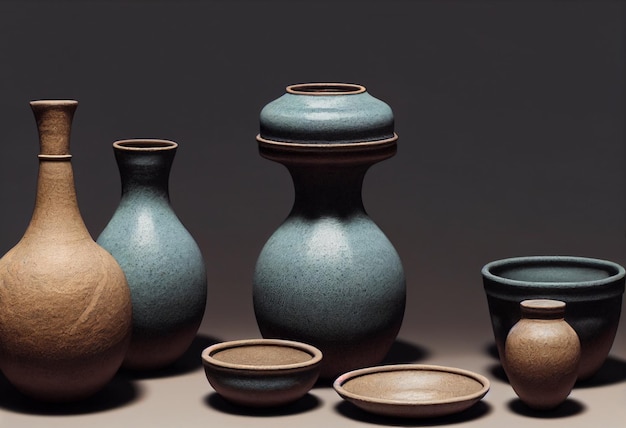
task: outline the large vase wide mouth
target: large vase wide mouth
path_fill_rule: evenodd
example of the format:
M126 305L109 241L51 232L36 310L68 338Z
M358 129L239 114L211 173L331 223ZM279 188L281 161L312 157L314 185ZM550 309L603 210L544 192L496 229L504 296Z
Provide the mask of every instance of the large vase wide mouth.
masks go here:
M174 141L159 139L128 139L124 140L119 140L113 143L113 147L118 150L134 152L136 151L143 152L150 152L172 150L177 148L178 144Z
M394 122L393 113L389 105L369 94L363 85L351 83L301 83L287 86L286 93L264 106L260 113L259 133L262 138L269 141L314 145L327 144L347 144L386 140L394 137Z
M587 290L596 294L599 289L617 294L624 293L624 279L626 272L622 266L610 261L592 258L569 256L529 256L503 259L491 262L485 265L481 272L485 281L485 287L486 291L523 290L534 290L571 291L578 294L583 293Z
M344 83L306 83L304 84L296 84L287 86L286 91L289 93L299 95L320 95L324 96L333 95L346 95L363 93L367 90L364 86L356 84Z

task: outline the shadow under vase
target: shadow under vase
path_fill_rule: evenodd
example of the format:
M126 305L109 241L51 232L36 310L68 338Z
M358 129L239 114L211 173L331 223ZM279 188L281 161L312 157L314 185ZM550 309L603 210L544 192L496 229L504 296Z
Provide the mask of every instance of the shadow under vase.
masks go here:
M208 347L221 341L213 337L201 335L196 335L187 350L177 359L171 364L161 369L147 370L135 370L122 368L121 372L123 376L132 379L152 379L169 377L181 375L202 369L202 362L201 355L203 350Z
M35 400L21 393L0 373L0 408L17 413L48 416L59 415L78 415L102 412L121 407L127 406L140 399L143 393L141 388L125 376L116 374L110 382L93 395L78 401L63 403L51 403Z

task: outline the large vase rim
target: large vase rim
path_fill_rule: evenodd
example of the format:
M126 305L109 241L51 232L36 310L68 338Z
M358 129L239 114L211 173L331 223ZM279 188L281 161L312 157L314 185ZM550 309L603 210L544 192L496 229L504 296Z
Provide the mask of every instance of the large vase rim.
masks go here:
M366 88L362 85L349 83L302 83L300 84L294 84L286 87L286 92L291 94L298 95L323 96L331 96L352 95L366 92Z

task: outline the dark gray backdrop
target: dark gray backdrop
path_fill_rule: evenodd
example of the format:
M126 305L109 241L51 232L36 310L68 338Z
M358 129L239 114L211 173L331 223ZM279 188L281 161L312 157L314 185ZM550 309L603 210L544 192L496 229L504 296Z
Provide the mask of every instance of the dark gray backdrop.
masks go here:
M97 238L119 200L119 179L110 144L117 139L148 137L172 139L181 144L171 176L171 197L177 213L201 246L208 266L210 291L203 331L217 337L257 334L250 297L253 266L263 243L288 213L293 197L290 178L283 167L261 158L257 152L258 113L264 104L281 95L288 84L316 81L359 82L393 107L399 139L398 156L373 167L363 185L366 209L394 243L405 265L409 298L403 330L427 344L436 324L445 337L490 335L479 268L492 259L518 255L541 254L587 255L625 263L624 98L624 3L616 1L209 1L171 1L25 1L0 3L0 63L1 195L0 249L3 254L20 239L32 212L37 170L37 132L27 101L46 98L72 98L80 101L73 127L72 147L79 204L89 230Z

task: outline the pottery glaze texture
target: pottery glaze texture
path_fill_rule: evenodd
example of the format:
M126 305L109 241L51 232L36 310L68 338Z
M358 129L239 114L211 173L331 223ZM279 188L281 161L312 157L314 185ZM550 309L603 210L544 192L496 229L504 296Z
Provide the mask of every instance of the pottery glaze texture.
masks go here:
M392 110L388 105L367 93L363 87L358 85L326 84L307 84L287 87L287 93L265 106L260 113L260 135L265 139L278 142L287 142L307 144L335 144L355 143L394 138L394 119Z
M98 243L108 250L119 263L126 275L131 291L133 310L133 334L130 347L123 366L130 369L159 369L171 364L186 351L195 337L204 313L207 294L206 270L201 252L193 238L177 217L170 203L168 189L169 174L177 147L176 143L160 140L128 140L115 142L114 149L122 180L122 195L118 208L98 239Z
M0 260L0 366L7 379L24 394L45 401L75 401L92 395L110 381L121 364L129 344L131 329L131 305L129 289L123 272L110 254L94 242L85 226L78 209L69 152L69 137L72 118L77 105L76 101L37 101L31 103L39 127L41 150L36 202L32 219L21 241Z
M261 156L285 164L294 181L295 201L290 215L268 240L258 258L254 275L253 300L257 321L263 336L291 339L309 343L321 349L324 356L321 377L332 378L345 371L378 363L383 359L395 339L403 318L405 303L405 278L400 258L390 241L366 213L361 198L361 189L366 170L374 163L394 155L397 137L393 132L393 116L389 107L357 85L325 84L295 85L294 93L289 92L265 107L261 113L261 133L258 138Z

